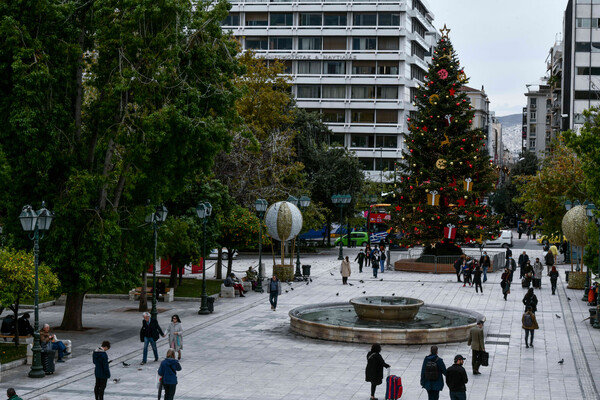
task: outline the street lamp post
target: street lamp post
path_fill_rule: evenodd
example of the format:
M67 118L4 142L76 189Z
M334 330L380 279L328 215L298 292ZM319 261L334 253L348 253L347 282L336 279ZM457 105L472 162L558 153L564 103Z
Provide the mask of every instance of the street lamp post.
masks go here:
M32 365L30 370L28 376L32 378L42 378L46 375L43 370L41 359L41 350L39 328L39 240L43 239L45 231L49 230L54 214L45 208L45 203L42 201L42 208L35 212L30 205L24 206L19 217L22 227L25 232L31 232L30 237L34 242L35 287L34 290L34 315L35 319L34 324L34 342L32 350L33 356Z
M152 223L154 244L154 256L153 277L152 300L151 319L157 320L157 311L156 278L156 270L158 265L157 248L157 234L160 223L161 224L165 221L168 213L168 211L164 205L159 205L153 213L146 216L145 221L148 223Z
M203 232L202 261L202 282L201 305L200 309L197 314L204 315L210 313L208 306L208 298L206 288L206 225L207 219L212 213L212 205L208 202L202 202L197 204L196 210L198 217L202 220L203 226Z
M343 208L350 203L352 198L351 195L336 195L331 196L332 203L340 208L340 244L338 260L343 260L343 242L342 237L343 239L341 227L343 226ZM350 231L347 234L347 239L350 240Z
M366 198L368 204L367 223L366 227L367 231L368 240L369 248L371 244L370 239L370 229L371 211L372 205L377 201L378 197L372 194L371 195L367 195Z
M302 195L299 200L291 196L288 198L288 202L291 202L298 207L301 211L305 209L310 205L311 199L307 196ZM298 244L296 251L297 259L296 261L295 280L302 280L302 273L300 267L301 267L300 256L300 248ZM295 200L295 202L289 200L291 199Z
M259 261L257 283L255 289L256 292L263 293L262 280L263 279L262 272L262 221L267 209L268 204L265 199L257 199L255 203L255 207L259 221Z

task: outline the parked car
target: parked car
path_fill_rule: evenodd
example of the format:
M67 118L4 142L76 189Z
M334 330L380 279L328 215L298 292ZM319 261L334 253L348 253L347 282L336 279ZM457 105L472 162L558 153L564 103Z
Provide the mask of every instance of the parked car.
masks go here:
M502 230L499 235L496 239L492 240L485 241L484 246L499 246L504 248L508 248L513 246L512 240L513 236L511 230Z
M557 244L561 243L561 236L557 234L553 234L549 236L547 235L543 235L539 238L537 240L538 244L542 244L545 245L549 243L552 244ZM564 240L568 241L568 239L567 238L563 236Z
M218 249L212 249L207 257L207 259L217 259L218 257ZM228 254L228 249L224 247L223 249L222 247L222 259L224 260L228 259L229 253ZM234 249L233 254L233 259L236 259L238 255L238 251Z
M366 232L351 232L350 236L351 240L357 241L356 242L356 246L362 246L366 243L368 242L368 236ZM346 246L348 245L348 235L345 235L340 238L337 238L335 242L333 243L337 246L339 246L341 239L343 245Z

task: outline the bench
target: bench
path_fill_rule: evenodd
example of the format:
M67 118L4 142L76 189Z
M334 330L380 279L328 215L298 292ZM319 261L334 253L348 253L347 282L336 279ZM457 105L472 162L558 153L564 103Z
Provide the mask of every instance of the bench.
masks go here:
M162 298L166 302L174 302L174 289L167 287L165 290L165 294L159 294L158 299ZM141 294L142 289L140 286L129 291L129 300L132 301L137 300ZM147 287L146 292L151 299L152 287Z
M21 343L32 343L33 341L33 336L29 335L23 336L19 335L20 344ZM4 343L8 341L12 342L15 337L15 335L10 335L0 334L0 339L3 339ZM9 339L11 340L6 340Z
M231 287L228 287L223 284L221 284L221 285L220 297L227 298L233 298L237 296L239 296L239 291L233 289L235 288ZM247 281L242 281L241 283L243 286L244 290L249 291L253 288L251 282Z
M27 364L31 365L32 364L33 354L33 344L32 342L27 344L26 356L27 358ZM66 348L65 352L72 353L72 344L71 340L64 340L59 338L60 341L62 341ZM68 357L68 358L72 357L72 354L71 354L63 356L66 358ZM58 357L58 351L55 352L55 357ZM31 340L33 341L33 337Z

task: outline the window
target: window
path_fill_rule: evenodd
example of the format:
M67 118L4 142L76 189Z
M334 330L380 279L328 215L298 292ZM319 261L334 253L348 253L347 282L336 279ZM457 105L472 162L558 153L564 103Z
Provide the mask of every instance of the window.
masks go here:
M375 97L375 87L373 86L352 86L351 93L351 98L356 99L374 99Z
M268 17L267 13L246 13L246 26L267 26L268 24Z
M425 56L426 50L422 47L415 41L411 41L411 55L415 56L423 60Z
M530 124L529 129L529 136L531 137L535 137L536 135L536 125L534 124Z
M397 37L379 37L378 42L378 50L398 50L399 48L399 38Z
M270 44L269 48L272 50L291 50L292 48L292 38L290 37L271 37L270 40Z
M412 87L409 89L409 93L410 99L408 99L412 102L415 101L416 95L417 97L417 92L416 88ZM411 117L410 117L411 119L413 118Z
M321 62L319 61L298 61L298 74L320 74L321 72Z
M323 73L326 74L330 75L345 74L346 64L344 61L324 61Z
M298 49L301 50L321 50L322 46L321 38L319 37L302 37L298 39Z
M352 110L351 117L352 122L355 123L373 123L374 121L374 117L375 115L374 110Z
M530 108L534 109L535 108L537 107L537 98L530 98Z
M381 26L392 26L396 27L400 26L400 14L398 13L389 13L385 12L387 13L379 13L378 16L378 25Z
M297 97L300 98L320 98L321 89L319 85L298 85L297 88Z
M231 13L222 21L221 25L224 26L239 26L240 24L240 18L239 13Z
M383 75L398 75L399 71L398 62L392 61L379 61L378 64L378 74Z
M535 149L536 145L536 139L530 139L529 142L530 149Z
M382 158L377 158L375 159L376 169L378 171L393 171L395 167L395 161L394 159Z
M413 0L412 4L413 8L414 9L418 11L421 15L425 16L427 12L426 8L423 5L419 0Z
M576 27L579 28L598 28L598 18L577 18L576 21Z
M322 24L322 14L320 13L301 13L299 14L300 18L300 26L321 26Z
M326 99L343 99L346 97L345 94L345 86L343 85L323 85L323 98Z
M530 114L530 120L531 122L535 122L537 118L537 112L535 111L531 111Z
M345 13L343 14L333 14L325 13L324 16L324 25L327 26L346 26L347 24L347 17Z
M396 110L377 110L377 123L388 124L396 124L398 121L398 111Z
M600 99L600 91L575 91L574 95L574 99L577 100L587 100L591 99L592 100L596 100Z
M412 30L413 33L416 33L423 38L425 38L426 29L425 28L419 21L417 18L413 17L411 20Z
M346 37L324 37L323 40L323 50L345 50L346 48Z
M375 75L376 70L375 63L374 61L353 61L352 66L352 74L359 75Z
M373 148L373 135L365 134L352 134L351 137L351 147Z
M270 25L273 26L292 26L293 24L293 14L291 13L271 13L270 16Z
M284 70L283 73L287 74L291 74L292 72L292 61L290 60L284 60L280 62L282 62L284 66Z
M376 26L376 22L377 16L375 13L355 13L353 16L353 26Z
M361 169L363 170L370 171L374 170L374 159L372 158L358 158L359 162L361 165Z
M263 50L267 50L268 48L268 41L266 37L247 37L245 41L246 45L246 49Z
M586 67L577 67L576 70L576 74L579 75L600 75L600 67L590 67L592 68Z
M353 45L353 50L375 50L376 48L376 38L372 37L374 38L354 38L352 39Z
M327 123L344 123L345 121L345 110L341 109L323 109L322 120Z
M377 98L380 99L398 99L398 87L396 86L378 86L377 89Z
M575 45L575 51L578 52L590 52L595 53L600 52L600 42L576 42Z
M420 81L424 81L425 73L425 71L415 65L411 65L411 79L416 79Z
M342 147L345 145L344 140L344 134L332 134L334 135L330 135L330 146L337 147Z
M375 147L382 148L397 148L398 138L397 136L385 136L377 135L376 139L376 143ZM382 110L379 110L378 112L378 113Z

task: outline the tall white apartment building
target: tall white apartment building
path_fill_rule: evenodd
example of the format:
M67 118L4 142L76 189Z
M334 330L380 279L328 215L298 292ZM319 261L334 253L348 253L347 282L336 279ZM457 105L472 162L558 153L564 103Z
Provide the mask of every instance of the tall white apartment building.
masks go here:
M523 108L522 147L523 151L535 152L538 159L544 158L551 139L552 109L553 104L551 98L551 89L549 85L527 85L528 92L525 95L527 99L527 106Z
M245 50L252 50L265 59L277 59L285 61L286 73L290 74L298 107L319 112L334 134L330 144L334 146L344 146L355 152L371 180L387 180L384 171L393 171L395 162L401 158L404 135L408 130L406 121L413 109L414 87L424 81L432 48L439 37L432 23L433 17L426 2L422 0L232 0L232 8L228 17L223 23L223 29L232 31Z

